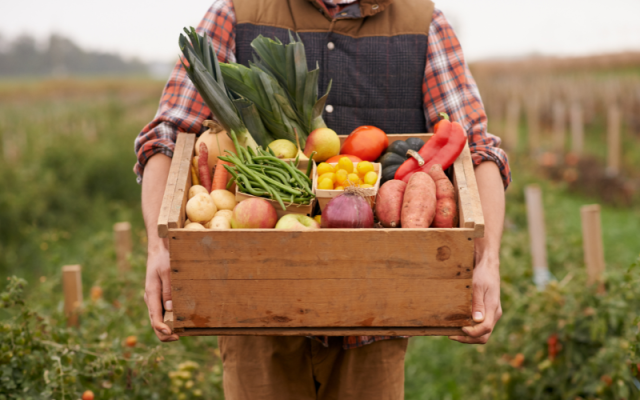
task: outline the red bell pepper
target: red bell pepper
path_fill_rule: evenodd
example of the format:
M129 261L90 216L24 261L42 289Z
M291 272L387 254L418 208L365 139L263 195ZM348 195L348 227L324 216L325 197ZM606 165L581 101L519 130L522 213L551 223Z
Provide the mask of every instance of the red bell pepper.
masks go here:
M404 162L398 169L394 177L395 179L407 182L414 173L419 171L427 173L433 165L438 164L442 165L443 170L451 166L464 147L467 140L467 137L462 126L458 123L444 119L438 122L436 131L433 135L420 150L419 153L425 161L424 166L419 166L417 160L411 157Z

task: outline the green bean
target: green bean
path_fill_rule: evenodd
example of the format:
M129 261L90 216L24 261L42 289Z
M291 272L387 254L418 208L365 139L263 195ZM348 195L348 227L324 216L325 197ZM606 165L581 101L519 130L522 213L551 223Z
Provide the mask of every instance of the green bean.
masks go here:
M230 189L235 181L235 179L233 176L229 181L226 186L226 190L230 190Z
M286 207L281 197L277 191L274 191L273 194L280 205L284 211L286 211Z
M267 146L267 149L266 150L271 156L276 157L277 157L274 151L271 147Z
M312 192L306 181L303 183L297 171L302 172L283 161L275 157L256 157L256 159L266 159L278 163L286 168L302 188L305 188L308 192ZM305 174L300 174L303 175Z
M311 154L310 158L309 156L309 161L307 166L306 175L307 178L310 178L310 175L312 171L313 163L313 157L316 153L314 150Z
M299 190L283 184L265 175L260 174L243 165L238 165L239 168L245 173L250 176L253 174L255 179L259 181L262 180L270 183L280 189L286 192L299 195L303 193ZM269 190L266 187L264 188Z
M240 146L239 141L238 143L237 137L234 131L232 130L230 130L230 132L231 138L233 142L237 153L238 153L238 157L240 157L241 161L243 161L241 152L242 146Z
M263 172L263 173L270 176L273 176L279 179L283 184L288 185L289 185L289 183L285 176L282 174L276 171L271 170L267 170Z
M265 170L278 172L284 175L287 179L287 180L291 179L291 177L288 172L285 169L272 166L268 165L254 164L246 164L246 166L250 168L255 169L262 171Z

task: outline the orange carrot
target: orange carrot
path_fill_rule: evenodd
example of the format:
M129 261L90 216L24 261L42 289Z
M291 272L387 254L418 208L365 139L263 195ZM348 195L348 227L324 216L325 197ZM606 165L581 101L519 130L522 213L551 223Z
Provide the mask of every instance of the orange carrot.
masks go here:
M208 161L208 149L205 143L201 141L200 146L200 153L198 157L198 165L200 180L202 185L211 193L211 175L209 170Z
M227 170L225 169L223 165L231 165L231 163L218 159L216 165L212 183L211 191L220 189L224 190L227 184L228 174Z

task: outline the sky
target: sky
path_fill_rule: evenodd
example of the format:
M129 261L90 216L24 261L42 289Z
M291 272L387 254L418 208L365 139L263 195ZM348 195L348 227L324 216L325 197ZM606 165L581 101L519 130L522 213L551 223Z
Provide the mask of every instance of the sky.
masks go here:
M535 2L524 0L444 0L435 2L454 26L468 61L496 58L510 58L536 54L562 56L597 54L629 50L640 51L640 0L609 0L605 2L590 0L539 0ZM117 52L128 58L136 57L144 61L171 62L177 59L178 49L177 40L183 26L197 25L213 0L112 0L105 2L70 0L40 0L18 1L1 0L0 5L0 33L6 40L27 33L43 41L52 33L58 33L71 39L86 50Z

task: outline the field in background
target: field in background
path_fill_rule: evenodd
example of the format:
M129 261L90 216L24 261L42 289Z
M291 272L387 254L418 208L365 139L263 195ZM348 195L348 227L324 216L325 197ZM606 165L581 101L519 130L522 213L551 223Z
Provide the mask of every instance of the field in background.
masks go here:
M0 83L0 232L0 277L16 275L27 279L26 306L13 305L15 311L27 308L48 320L46 329L33 326L47 340L29 335L25 344L14 348L16 358L32 369L34 380L55 399L90 388L102 398L168 398L178 391L193 399L203 392L206 398L220 398L220 366L214 338L184 338L179 344L159 345L149 327L143 298L145 235L139 207L140 187L135 183L133 141L138 132L154 115L163 83L152 81L71 81ZM406 367L406 399L434 399L491 398L494 389L504 398L527 398L527 388L554 386L552 379L566 369L595 383L588 391L604 398L637 398L623 347L631 345L630 327L638 307L638 298L619 299L624 272L639 256L640 208L603 206L602 222L607 270L611 277L611 292L604 298L585 288L579 206L600 201L568 190L567 182L545 180L524 148L510 152L514 182L507 192L507 220L502 252L503 304L505 315L495 331L494 340L484 347L465 346L442 338L416 338L411 340ZM539 294L533 287L523 188L528 183L539 183L543 189L550 271L562 284ZM599 312L588 317L587 344L591 347L559 365L546 364L547 336L567 330L558 322L582 314L588 306ZM64 328L60 266L81 263L86 307L79 331ZM117 273L112 237L114 222L131 221L134 234L133 270L126 274ZM200 368L182 380L178 364L187 361L198 361ZM17 326L17 313L0 309L0 321ZM598 148L599 130L594 129L587 135L588 147ZM69 351L77 355L60 369L51 357L69 357ZM91 300L90 288L96 286L104 289L101 299ZM138 344L130 349L122 343L130 335L137 336ZM515 367L511 364L516 353L524 353L524 364ZM639 173L638 164L624 162L630 174ZM564 398L557 390L546 392L547 398ZM618 313L610 315L609 304L618 304ZM42 381L43 370L49 371L50 381ZM606 375L613 379L614 386L599 378ZM28 381L29 372L21 372L13 371ZM526 138L526 125L523 121L520 130ZM534 303L539 309L526 309ZM96 358L91 352L104 354Z

